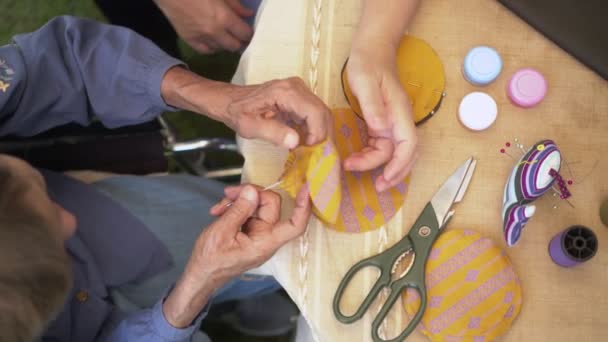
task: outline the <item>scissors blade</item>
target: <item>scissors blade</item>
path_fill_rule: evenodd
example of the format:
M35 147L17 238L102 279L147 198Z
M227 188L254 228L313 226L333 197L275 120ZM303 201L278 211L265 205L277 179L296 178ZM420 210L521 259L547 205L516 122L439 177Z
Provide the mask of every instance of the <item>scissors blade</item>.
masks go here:
M432 205L438 222L441 228L449 217L450 210L453 204L461 201L469 185L476 166L476 160L471 157L466 161L449 177L435 194L431 200Z
M460 203L463 198L468 188L468 187L473 175L473 173L476 167L477 160L473 159L467 171L465 178L462 183L458 193L454 201L454 203Z

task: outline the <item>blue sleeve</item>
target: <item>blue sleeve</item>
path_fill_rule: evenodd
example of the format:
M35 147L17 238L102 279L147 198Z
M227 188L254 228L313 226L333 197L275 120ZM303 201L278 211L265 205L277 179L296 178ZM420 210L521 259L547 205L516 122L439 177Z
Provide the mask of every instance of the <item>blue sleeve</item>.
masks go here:
M174 109L163 102L160 91L162 78L169 68L184 63L169 56L151 42L128 29L99 23L89 20L63 16L52 20L35 32L15 36L11 44L0 47L0 136L9 134L22 135L33 135L53 127L71 122L87 125L96 118L109 128L148 121L164 111Z
M193 335L200 327L201 322L206 316L210 306L209 302L190 326L183 329L176 328L170 325L165 318L162 309L163 298L156 303L152 308L134 312L122 320L111 334L108 341L113 342L125 341L134 342L184 342L191 341Z

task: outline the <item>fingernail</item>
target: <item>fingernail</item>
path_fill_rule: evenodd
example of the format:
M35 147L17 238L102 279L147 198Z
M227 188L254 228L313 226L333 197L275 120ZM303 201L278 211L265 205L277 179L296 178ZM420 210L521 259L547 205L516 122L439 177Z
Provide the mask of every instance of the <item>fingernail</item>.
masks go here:
M292 149L296 147L298 143L298 137L295 133L291 132L285 136L285 137L283 142L284 146L290 149Z
M351 171L351 169L352 167L350 162L345 161L343 164L343 167L345 171Z
M257 191L251 187L249 186L247 186L241 191L240 196L241 198L254 202L256 201L257 193Z

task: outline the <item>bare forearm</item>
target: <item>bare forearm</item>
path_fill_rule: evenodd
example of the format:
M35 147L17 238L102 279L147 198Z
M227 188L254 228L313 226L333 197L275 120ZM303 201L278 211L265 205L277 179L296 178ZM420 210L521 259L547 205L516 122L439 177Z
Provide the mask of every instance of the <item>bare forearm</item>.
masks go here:
M229 101L228 97L231 92L232 85L207 79L181 67L174 67L166 73L161 86L161 93L164 100L167 104L178 108L202 114L216 120L223 121L223 112L226 106L226 102Z
M390 44L396 47L414 15L420 0L364 0L364 4L359 25L355 34L353 41L356 45L357 42L378 42L384 44Z
M182 277L177 282L163 303L163 313L166 319L173 327L181 329L191 325L194 320L207 304L215 291L221 284L210 276L205 276L203 271L201 274L193 274L188 265Z

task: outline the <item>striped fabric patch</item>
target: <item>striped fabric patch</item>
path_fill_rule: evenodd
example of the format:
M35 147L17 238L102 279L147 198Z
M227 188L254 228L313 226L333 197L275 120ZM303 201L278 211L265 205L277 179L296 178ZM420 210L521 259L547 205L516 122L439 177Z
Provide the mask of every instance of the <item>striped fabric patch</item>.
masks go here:
M427 307L421 323L418 328L433 341L491 341L507 332L520 311L522 300L522 294L519 280L506 254L489 239L471 231L451 230L440 235L434 245L431 253L433 257L428 260L426 265ZM413 316L419 307L420 299L415 291L408 290L404 295L404 304L408 315Z
M382 167L366 172L348 172L341 168L342 161L349 155L362 149L367 143L366 124L350 109L334 109L332 138L314 146L301 146L290 152L286 163L281 186L293 198L302 184L309 187L315 215L330 228L345 232L363 232L376 229L387 223L402 205L407 194L407 179L393 188L381 193L376 192L374 184L376 178L382 174Z

